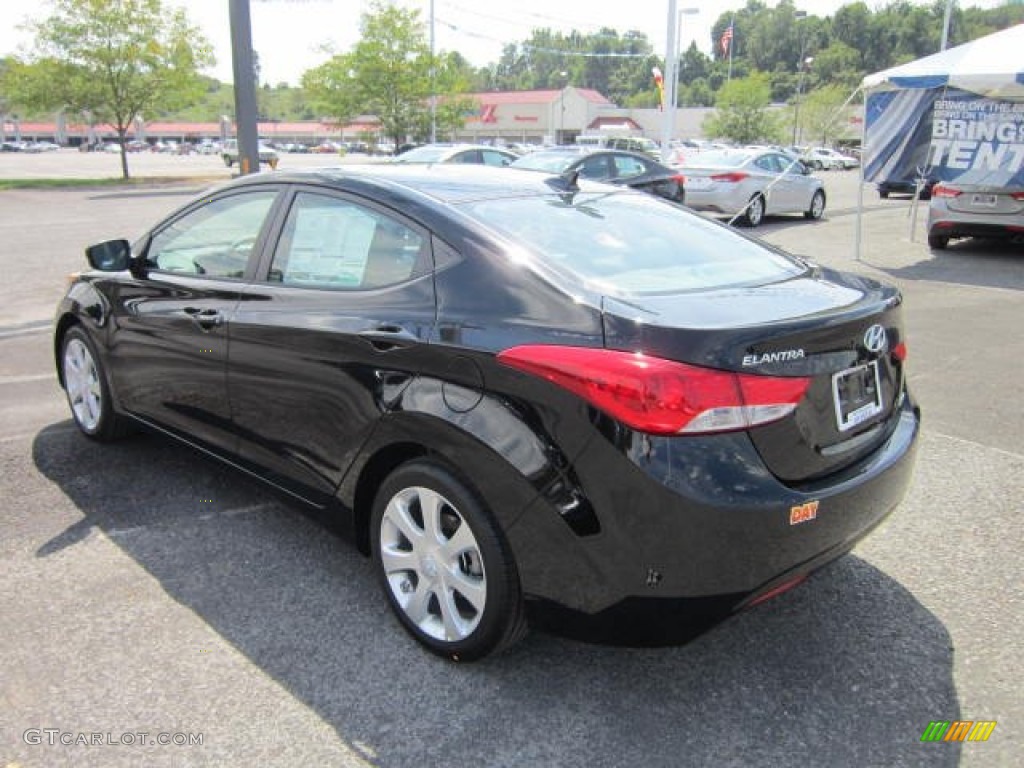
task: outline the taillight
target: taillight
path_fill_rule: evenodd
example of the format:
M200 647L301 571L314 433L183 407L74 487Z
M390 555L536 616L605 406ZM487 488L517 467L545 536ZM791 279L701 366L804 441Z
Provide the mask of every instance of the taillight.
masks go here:
M733 183L737 183L749 177L748 174L744 172L725 172L727 173L715 174L709 177L714 181Z
M736 373L700 367L640 354L601 349L555 346L525 345L506 350L496 355L500 363L539 376L572 392L633 429L652 434L693 434L740 430L778 420L792 412L807 390L811 379L804 377L775 377Z
M685 184L685 176L681 174L676 175L671 177L671 181L677 182L676 183L681 186Z
M891 354L893 359L898 362L904 362L907 357L907 348L905 343L901 342L893 348Z
M1016 201L1024 201L1024 191L1019 192L1014 192L1009 195Z
M932 197L945 198L954 198L962 194L961 190L954 187L941 184L935 184L932 189Z

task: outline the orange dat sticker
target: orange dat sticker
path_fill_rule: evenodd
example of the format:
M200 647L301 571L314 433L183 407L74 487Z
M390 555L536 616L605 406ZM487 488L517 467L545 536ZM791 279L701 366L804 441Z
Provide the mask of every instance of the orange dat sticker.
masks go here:
M819 505L819 501L815 500L804 504L792 507L791 506L789 524L794 525L810 521L816 518Z

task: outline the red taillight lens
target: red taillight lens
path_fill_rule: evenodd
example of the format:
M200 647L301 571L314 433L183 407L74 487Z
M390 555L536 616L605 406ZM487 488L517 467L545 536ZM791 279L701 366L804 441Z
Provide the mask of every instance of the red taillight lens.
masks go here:
M670 178L681 186L685 183L685 176L681 174L678 174Z
M1024 201L1024 191L1019 192L1013 192L1010 196L1016 201Z
M749 177L748 174L744 172L728 172L726 173L712 175L710 178L714 181L733 183L737 183Z
M932 197L945 198L954 198L962 194L961 190L954 187L941 184L936 184L932 189Z
M899 362L902 362L906 360L908 354L906 344L902 342L893 347L891 354L893 359Z
M544 378L570 391L633 429L652 434L693 434L739 430L777 420L792 412L808 388L811 379L803 377L774 377L743 374L704 368L639 354L611 350L573 347L528 345L508 349L498 354L497 359L503 364Z

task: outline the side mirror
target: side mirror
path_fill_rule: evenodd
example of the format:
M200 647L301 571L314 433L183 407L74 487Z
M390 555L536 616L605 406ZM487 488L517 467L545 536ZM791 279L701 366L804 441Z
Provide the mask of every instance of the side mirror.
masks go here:
M108 241L91 246L86 249L86 256L89 263L94 269L107 272L123 271L129 268L131 260L131 247L129 241L121 239Z

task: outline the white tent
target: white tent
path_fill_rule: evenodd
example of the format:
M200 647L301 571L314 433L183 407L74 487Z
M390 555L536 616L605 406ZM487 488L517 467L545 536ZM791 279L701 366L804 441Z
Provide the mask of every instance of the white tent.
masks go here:
M1024 23L909 63L866 76L861 83L866 91L883 91L901 89L955 88L995 99L1015 101L1024 101Z
M864 180L893 182L956 181L1007 186L1024 186L1024 23L909 63L866 76L861 83L865 96L862 172ZM856 251L860 252L860 214L862 206L859 198Z

